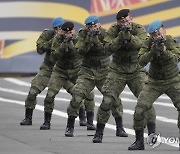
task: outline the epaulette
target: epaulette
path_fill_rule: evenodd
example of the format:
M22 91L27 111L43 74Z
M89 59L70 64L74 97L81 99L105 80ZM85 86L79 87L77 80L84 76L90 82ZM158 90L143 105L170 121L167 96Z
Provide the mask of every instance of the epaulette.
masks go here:
M45 31L49 31L51 29L44 29L43 32Z
M85 29L81 28L80 28L78 32L79 32L79 33Z

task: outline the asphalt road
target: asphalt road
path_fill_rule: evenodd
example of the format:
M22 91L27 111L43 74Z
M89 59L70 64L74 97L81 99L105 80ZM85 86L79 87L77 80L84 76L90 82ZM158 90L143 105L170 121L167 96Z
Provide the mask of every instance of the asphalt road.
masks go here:
M127 87L124 90L121 96L124 108L124 126L129 136L128 138L115 137L115 122L112 116L106 125L104 134L103 143L99 144L92 144L92 136L86 136L89 135L93 135L95 131L87 131L85 127L80 127L79 125L78 118L75 124L75 130L73 139L64 136L67 118L66 110L71 96L62 89L56 98L55 105L55 109L53 113L51 125L51 130L39 130L40 125L43 123L43 101L47 91L45 89L38 97L38 105L37 105L33 115L33 126L20 126L19 123L24 117L24 101L27 95L32 78L28 77L26 78L0 78L0 154L122 154L131 153L135 154L146 153L155 153L162 154L179 153L178 148L177 138L179 134L177 126L177 112L171 101L166 95L162 95L155 103L154 105L157 115L157 131L161 135L160 139L164 139L160 145L155 148L152 148L145 142L146 151L128 151L128 146L134 142L134 132L132 128L133 122L133 111L136 103L136 99ZM96 103L95 112L97 112L97 109L101 102L102 96L99 91L95 89L96 98L95 99Z

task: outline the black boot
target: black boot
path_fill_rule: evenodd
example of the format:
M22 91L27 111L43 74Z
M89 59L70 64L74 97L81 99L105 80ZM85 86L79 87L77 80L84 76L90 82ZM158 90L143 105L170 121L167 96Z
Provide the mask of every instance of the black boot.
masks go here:
M92 141L94 142L92 143L102 143L103 135L104 130L105 126L105 124L97 123L97 127L96 132Z
M136 130L135 132L136 136L136 140L135 141L128 149L129 150L144 150L144 138L143 133L144 135L144 130Z
M87 130L96 130L96 128L93 123L94 116L94 112L87 112Z
M128 135L125 131L123 127L122 121L122 117L117 117L115 118L116 126L116 136L123 137L128 137Z
M82 106L79 110L79 125L82 126L86 126L87 123L86 120L85 110Z
M46 130L50 129L50 123L52 114L47 112L44 112L44 121L43 125L40 126L40 130Z
M20 125L32 125L32 121L33 109L26 109L25 112L25 119L20 122Z
M150 122L147 124L148 134L149 135L153 133L155 133L155 127L156 127L154 122Z
M73 137L74 135L73 136L74 130L75 117L73 116L69 116L71 117L68 117L67 121L67 125L65 133L66 138L67 137Z
M179 152L180 150L180 128L179 130Z

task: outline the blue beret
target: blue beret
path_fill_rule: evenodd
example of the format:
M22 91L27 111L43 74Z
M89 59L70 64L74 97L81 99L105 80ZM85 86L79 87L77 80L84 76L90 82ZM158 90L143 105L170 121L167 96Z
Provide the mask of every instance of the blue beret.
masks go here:
M155 31L160 29L163 25L161 21L160 20L157 20L153 21L151 24L150 22L149 26L147 30L149 34L150 32L150 34L155 32Z
M95 16L90 16L88 17L87 17L84 23L87 25L91 25L95 24L99 22L99 17Z
M63 18L59 17L55 18L52 20L52 26L53 28L57 27L61 27L64 22Z

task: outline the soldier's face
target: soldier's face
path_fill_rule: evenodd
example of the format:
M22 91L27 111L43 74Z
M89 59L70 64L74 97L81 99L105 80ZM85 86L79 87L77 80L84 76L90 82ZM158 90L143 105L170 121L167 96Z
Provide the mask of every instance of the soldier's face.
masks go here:
M63 35L66 37L72 37L75 33L75 29L70 30L72 31L63 31Z
M155 31L154 33L150 34L151 39L156 40L161 39L165 40L166 38L166 31L162 26L160 29Z
M54 30L56 34L62 34L62 31L60 27L55 27Z
M98 30L99 30L99 29L101 25L100 23L95 23L97 24L90 25L86 25L86 27L89 31Z
M117 19L118 26L119 24L122 28L124 26L130 28L130 26L131 28L132 18L129 14L127 17L119 19L118 21Z

